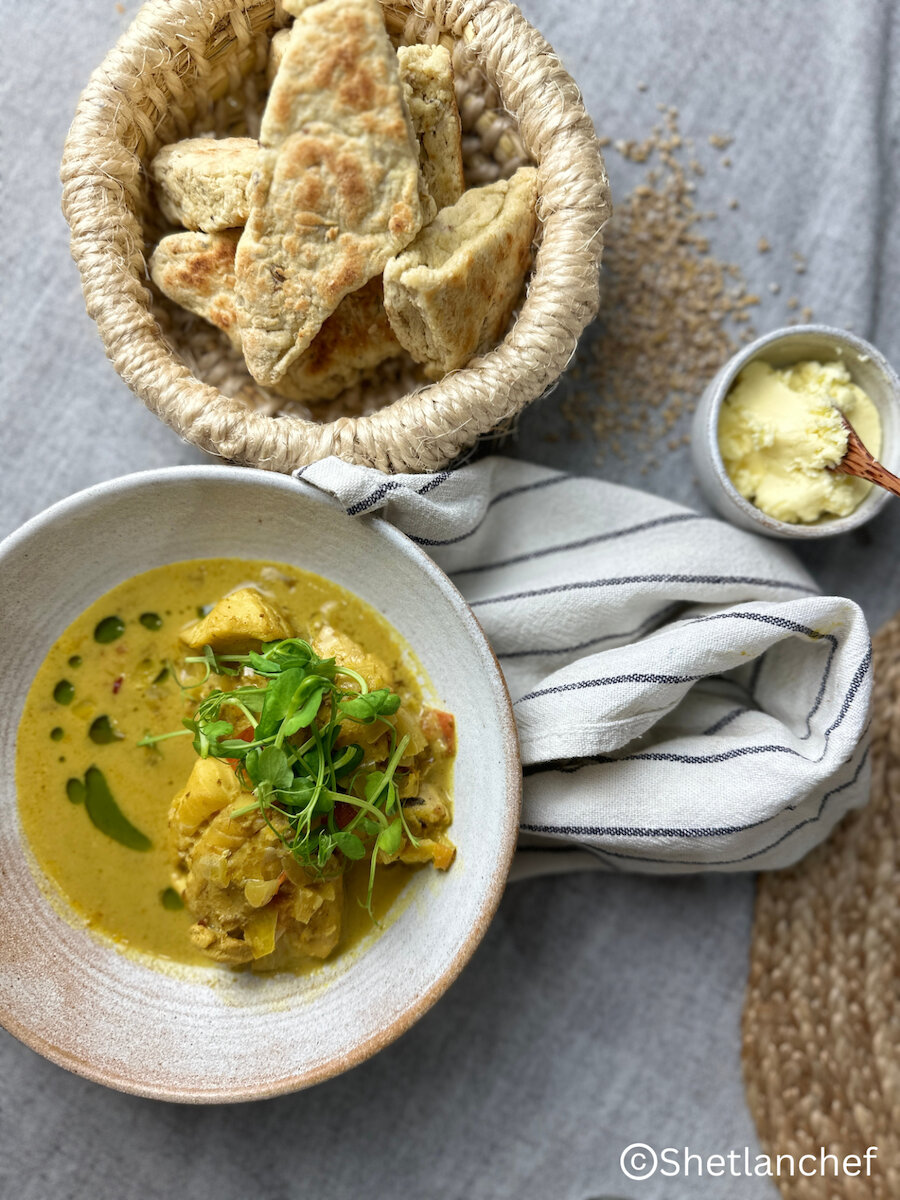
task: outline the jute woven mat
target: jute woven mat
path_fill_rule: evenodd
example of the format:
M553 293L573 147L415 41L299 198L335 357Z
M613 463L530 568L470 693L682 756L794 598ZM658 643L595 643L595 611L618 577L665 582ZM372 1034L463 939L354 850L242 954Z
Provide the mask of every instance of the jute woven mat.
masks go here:
M900 612L875 638L875 693L873 703L872 800L864 810L847 818L830 840L793 869L760 875L743 1028L743 1070L749 1105L767 1153L820 1156L822 1147L841 1158L879 1147L871 1178L832 1177L830 1163L826 1177L781 1176L777 1181L785 1200L898 1200L900 1196Z

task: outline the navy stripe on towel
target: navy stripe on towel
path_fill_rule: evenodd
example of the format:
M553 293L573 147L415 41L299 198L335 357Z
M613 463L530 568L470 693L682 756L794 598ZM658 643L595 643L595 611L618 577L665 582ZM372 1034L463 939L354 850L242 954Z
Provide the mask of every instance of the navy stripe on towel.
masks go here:
M810 593L813 589L808 585L780 580L741 576L654 574L616 577L596 580L582 580L469 601L473 607L536 597L570 591L644 583L678 583L722 585L741 584Z
M380 485L364 499L353 504L346 509L347 514L353 516L358 515L374 506L390 492L408 486L402 482L390 480ZM450 477L452 472L445 471L434 474L415 494L423 495L435 489Z
M454 574L458 576L500 569L559 553L564 553L677 523L708 519L695 512L673 514L607 533L596 535L565 543L553 545L494 562L457 569Z
M437 547L454 545L463 542L476 533L483 525L491 509L498 503L519 495L547 487L571 481L576 476L562 473L556 473L551 476L498 493L490 499L481 517L471 529L459 535L445 539L436 539L407 535L418 545L428 547Z
M553 826L523 823L520 827L522 831L543 834L548 836L650 838L667 837L690 840L735 835L777 820L777 814L751 823L715 828L652 828L604 826ZM828 800L855 784L865 767L871 749L867 744L851 778L825 793L814 816L803 819L765 847L739 858L726 860L674 860L666 858L653 858L619 852L603 847L604 852L617 857L660 864L694 866L698 868L731 865L750 860L767 852L809 824L814 823L821 818ZM862 736L861 743L867 740L868 726Z

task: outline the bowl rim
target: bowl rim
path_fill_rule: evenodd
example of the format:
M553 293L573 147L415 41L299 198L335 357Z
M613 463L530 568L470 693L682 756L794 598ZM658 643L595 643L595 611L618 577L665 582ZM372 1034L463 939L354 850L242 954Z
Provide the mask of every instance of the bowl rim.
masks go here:
M772 536L794 540L816 540L849 532L860 527L879 514L891 498L888 492L873 485L873 491L849 514L816 524L794 524L782 521L763 512L738 492L727 473L719 446L718 425L722 406L737 376L744 367L762 356L769 347L797 336L816 337L842 344L856 355L870 359L890 385L894 407L900 421L900 379L888 360L874 345L853 332L823 323L808 323L779 327L755 339L729 357L710 382L704 392L705 408L703 415L704 438L715 478L721 493L758 529ZM880 453L881 459L900 457L900 452L892 444L887 455L883 445Z
M361 1064L401 1036L437 1002L463 970L485 935L503 896L516 847L522 807L523 777L513 705L499 661L471 607L444 571L408 536L383 518L368 512L352 519L363 520L418 564L432 585L439 588L458 612L471 639L486 652L498 706L496 714L504 750L504 810L507 815L495 860L495 868L476 918L460 946L428 988L414 999L389 1025L314 1068L258 1086L225 1087L208 1093L147 1084L95 1067L92 1062L49 1043L4 1007L0 1008L0 1025L25 1045L70 1072L121 1092L176 1103L231 1103L270 1098L303 1090ZM36 532L50 526L62 515L90 507L97 499L131 488L140 488L173 480L196 481L212 478L247 481L298 493L312 500L346 512L334 498L290 476L258 469L224 465L191 464L170 466L125 474L90 486L63 498L34 515L0 542L0 567L8 554L22 547Z

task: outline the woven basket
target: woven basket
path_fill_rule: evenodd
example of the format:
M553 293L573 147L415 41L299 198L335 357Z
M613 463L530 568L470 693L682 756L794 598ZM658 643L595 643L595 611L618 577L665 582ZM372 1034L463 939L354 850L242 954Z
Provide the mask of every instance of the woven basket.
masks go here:
M610 211L608 184L597 140L576 86L545 41L507 0L382 0L389 32L397 44L440 41L452 51L462 123L467 184L481 184L510 174L524 161L539 167L540 242L525 299L503 343L432 386L424 386L412 368L395 365L313 414L256 386L219 331L164 301L149 284L145 258L163 231L148 187L146 166L163 144L200 133L256 136L265 96L265 68L270 38L288 19L275 0L150 0L88 83L67 138L62 166L63 206L87 304L115 369L142 400L186 440L231 461L286 472L329 455L388 471L432 471L446 465L483 435L510 420L555 381L575 349L578 336L597 311L601 231Z
M834 1164L827 1164L827 1176L782 1173L777 1183L785 1200L897 1200L900 1195L900 611L873 638L872 755L872 795L868 806L846 817L829 840L792 868L759 876L748 982L743 1019L743 1065L748 1104L768 1154L812 1155L816 1163L823 1148L841 1158L878 1147L871 1175L834 1175Z

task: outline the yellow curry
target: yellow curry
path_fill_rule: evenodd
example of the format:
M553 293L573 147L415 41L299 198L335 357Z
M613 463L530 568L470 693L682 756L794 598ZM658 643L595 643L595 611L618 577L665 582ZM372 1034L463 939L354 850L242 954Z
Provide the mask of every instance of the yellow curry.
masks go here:
M185 561L149 571L112 589L73 622L54 645L32 683L19 729L16 768L21 822L38 867L88 926L126 949L184 963L250 964L255 970L297 969L346 948L383 919L415 869L426 863L445 871L456 853L449 837L455 728L452 716L427 703L428 684L412 653L384 618L355 596L326 579L287 565L235 559Z

